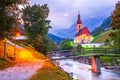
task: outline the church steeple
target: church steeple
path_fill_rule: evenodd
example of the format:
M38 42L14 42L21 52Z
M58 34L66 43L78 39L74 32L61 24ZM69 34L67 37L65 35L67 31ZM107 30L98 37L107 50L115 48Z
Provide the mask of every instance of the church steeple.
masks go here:
M81 24L80 15L78 12L78 17L77 24Z
M78 18L76 28L76 34L82 27L82 23L80 19L80 14L78 12Z

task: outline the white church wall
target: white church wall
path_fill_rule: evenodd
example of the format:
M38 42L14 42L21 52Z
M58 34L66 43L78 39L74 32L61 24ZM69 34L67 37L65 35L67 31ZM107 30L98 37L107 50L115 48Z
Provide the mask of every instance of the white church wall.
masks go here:
M84 47L100 47L105 45L105 43L89 43L87 44L81 44L83 48Z

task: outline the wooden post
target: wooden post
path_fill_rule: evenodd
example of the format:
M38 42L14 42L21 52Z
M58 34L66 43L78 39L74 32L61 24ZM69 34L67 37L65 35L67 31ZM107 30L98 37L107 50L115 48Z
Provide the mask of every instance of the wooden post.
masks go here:
M93 55L92 58L92 63L91 68L92 72L97 73L101 73L100 60L100 56L96 55Z
M96 56L92 56L91 60L92 59L91 63L92 61L91 65L91 68L92 72L97 72L96 64L95 57Z
M6 60L6 42L4 42L4 60Z
M14 55L13 60L15 60L16 50L16 46L14 44Z

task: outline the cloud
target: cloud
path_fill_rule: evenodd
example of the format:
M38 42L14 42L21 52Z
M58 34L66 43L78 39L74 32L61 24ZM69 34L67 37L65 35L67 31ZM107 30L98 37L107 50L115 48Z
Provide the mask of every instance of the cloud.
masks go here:
M81 19L84 20L90 18L104 18L108 17L111 13L115 6L115 3L119 0L32 0L30 1L32 5L33 4L35 3L38 4L48 4L48 6L50 9L50 13L48 19L49 19L53 22L51 22L51 26L53 27L53 30L69 28L75 21L76 23L77 17L78 11L79 11L81 15Z

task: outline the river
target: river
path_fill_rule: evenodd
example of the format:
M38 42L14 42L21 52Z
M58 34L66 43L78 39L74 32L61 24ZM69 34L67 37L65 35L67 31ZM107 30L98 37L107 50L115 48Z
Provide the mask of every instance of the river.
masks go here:
M71 59L66 59L68 60L58 60L58 62L59 62L62 69L68 73L73 73L70 75L72 75L74 79L72 80L120 80L120 73L115 72L106 70L107 69L101 68L101 74L92 73L91 70L91 66L86 64L80 63Z

